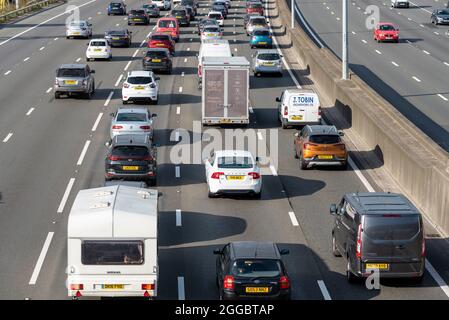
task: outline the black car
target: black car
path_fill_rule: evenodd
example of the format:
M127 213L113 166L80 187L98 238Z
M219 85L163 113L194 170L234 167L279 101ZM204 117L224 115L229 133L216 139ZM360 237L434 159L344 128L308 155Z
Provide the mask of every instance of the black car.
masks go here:
M190 19L189 21L194 21L195 19L195 14L193 8L190 6L183 6L184 9L186 9Z
M240 241L226 244L222 249L213 250L217 256L216 263L216 279L219 291L219 299L290 299L291 295L290 282L286 269L280 255L288 254L289 250L280 250L275 243L266 241Z
M126 5L122 2L111 2L108 6L107 14L110 15L126 15Z
M217 20L213 19L209 19L205 18L198 22L198 35L201 35L201 33L205 26L212 25L217 25L218 27L218 23Z
M227 7L223 4L219 3L214 3L212 6L211 12L212 11L216 11L221 12L224 18L226 19L227 17L228 11Z
M197 8L199 8L199 4L197 0L181 0L181 6L189 6L193 7L193 8L195 12L195 16L197 13Z
M118 29L116 30L110 30L105 32L105 37L108 41L110 43L111 47L130 47L132 42L132 32L127 29Z
M150 18L156 18L160 17L160 9L156 6L158 5L154 4L150 3L152 4L144 4L142 7Z
M173 17L175 17L177 19L180 26L190 26L190 23L188 13L186 9L182 8L176 8L172 10L171 11L170 15Z
M135 24L141 24L148 25L150 24L150 20L148 16L143 9L139 9L141 10L131 10L128 16L128 25Z
M172 64L171 55L168 49L164 48L150 48L146 53L142 61L142 65L144 70L149 71L163 71L167 73L167 74L171 74L172 70Z
M105 160L105 181L116 179L144 181L149 185L153 186L156 185L157 171L157 152L156 145L152 143L149 135L141 134L124 134L115 136L111 142L106 144L109 148L107 156Z

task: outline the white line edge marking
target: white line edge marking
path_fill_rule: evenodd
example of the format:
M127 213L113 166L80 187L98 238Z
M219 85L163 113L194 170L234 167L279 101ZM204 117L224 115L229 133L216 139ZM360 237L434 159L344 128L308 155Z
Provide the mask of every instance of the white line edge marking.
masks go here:
M180 166L175 166L175 176L176 178L180 178Z
M112 91L111 91L108 96L107 100L105 101L104 106L108 106L108 104L109 104L114 92Z
M177 278L178 286L178 300L185 300L185 294L184 281L184 277L180 276Z
M46 93L49 93L52 89L52 87L48 88L50 89L47 89Z
M176 226L182 226L182 222L181 209L176 209Z
M136 57L137 53L138 55L139 50L138 48L134 53L132 57Z
M31 58L29 57L28 57L23 60L24 62L29 60Z
M421 7L410 1L409 2L416 7L420 8L422 10L426 11L426 12L431 14L432 12Z
M115 87L117 87L122 79L123 78L123 74L120 74L120 75L117 80L115 84Z
M439 97L445 101L448 101L449 99L445 97L441 94L438 94Z
M75 181L75 178L70 178L70 179L66 188L65 192L58 208L57 213L62 213L63 211L71 190Z
M13 133L11 132L9 133L8 134L4 139L3 141L4 143L8 142L8 141L13 135Z
M96 131L98 125L103 115L103 114L104 113L100 112L91 130L92 132Z
M87 152L89 146L91 142L90 140L87 140L83 148L78 160L77 164L78 166L82 165L82 163Z
M52 240L54 233L55 232L49 232L47 235L46 239L43 246L40 254L37 261L31 277L29 283L29 285L35 285L41 269Z
M446 295L447 296L449 297L449 288L445 281L444 281L438 273L434 268L430 262L426 259L425 260L425 266L427 270Z
M263 137L261 132L259 130L257 133L258 140L263 140Z
M318 285L323 296L325 300L332 300L328 291L323 280L318 280Z
M357 165L356 165L350 157L348 157L348 163L353 170L361 181L363 185L364 185L368 192L374 192L375 190L372 186L364 176L361 172Z
M299 226L299 224L295 215L293 211L289 211L288 213L290 218L293 225L294 226Z
M399 66L396 62L392 61L390 62L397 67Z
M26 116L28 116L36 109L33 107L31 107L26 114Z
M125 65L124 71L128 71L127 70L132 62L133 61L129 61L126 66Z
M269 168L270 168L271 171L273 176L277 176L278 175L274 166L274 165L271 164Z
M9 70L3 74L6 75L7 75L11 73L13 71Z
M176 114L178 114L178 116L181 112L181 108L178 106L176 110Z
M295 4L295 11L299 17L302 23L315 40L322 48L325 47L324 45L315 34L311 29L305 20ZM264 11L268 11L268 2L266 2L266 10Z

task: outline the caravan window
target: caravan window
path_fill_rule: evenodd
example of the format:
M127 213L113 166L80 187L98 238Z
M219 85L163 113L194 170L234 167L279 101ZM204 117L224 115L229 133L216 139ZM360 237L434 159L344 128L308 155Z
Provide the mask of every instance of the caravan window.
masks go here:
M144 263L144 250L142 241L83 241L81 249L82 264L87 265L139 265Z

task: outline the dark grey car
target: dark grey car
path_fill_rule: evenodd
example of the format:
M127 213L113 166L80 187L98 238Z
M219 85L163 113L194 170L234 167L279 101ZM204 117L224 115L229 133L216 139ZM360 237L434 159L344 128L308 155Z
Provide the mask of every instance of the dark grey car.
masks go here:
M79 94L86 98L91 99L95 91L95 80L92 74L96 72L90 69L89 65L85 64L63 64L58 67L56 71L56 75L54 87L55 99L59 99L62 94L68 95Z
M431 15L431 23L436 24L434 25L443 24L449 24L449 9L436 9L438 10L434 10Z
M146 53L142 61L142 66L144 70L149 71L162 71L168 73L166 74L171 74L172 70L172 64L171 55L168 49L164 48L150 48Z
M358 278L368 277L373 272L379 272L380 278L413 278L418 282L422 280L425 269L425 239L423 229L422 216L415 206L402 194L374 192L370 193L356 193L346 194L338 205L332 204L329 212L335 216L335 222L332 232L332 251L335 256L343 256L347 261L346 273L348 281L352 282Z

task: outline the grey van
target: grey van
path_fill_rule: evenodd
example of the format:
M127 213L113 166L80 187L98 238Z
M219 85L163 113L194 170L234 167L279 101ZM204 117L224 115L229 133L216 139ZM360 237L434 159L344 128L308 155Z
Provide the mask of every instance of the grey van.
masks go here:
M335 216L335 221L332 231L332 251L335 256L343 256L347 261L346 273L349 283L357 279L369 276L373 270L378 270L381 278L414 278L418 282L422 280L425 268L425 240L423 228L422 216L415 206L402 194L373 192L371 193L354 193L346 194L338 205L332 204L330 208L330 213Z

